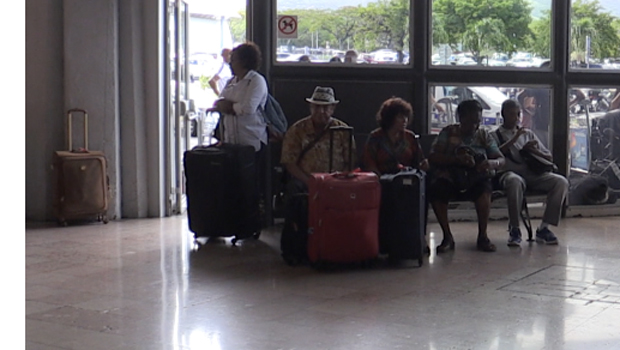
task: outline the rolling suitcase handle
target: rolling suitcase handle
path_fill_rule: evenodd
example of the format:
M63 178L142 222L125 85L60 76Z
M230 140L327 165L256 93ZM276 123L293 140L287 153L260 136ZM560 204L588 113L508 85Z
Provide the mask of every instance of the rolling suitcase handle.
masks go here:
M73 152L72 147L72 112L79 112L83 113L84 117L84 150L88 151L88 114L86 110L77 108L74 108L67 111L67 132L68 150Z
M329 160L329 173L331 173L333 169L333 155L334 149L333 151L334 132L347 132L349 136L348 138L349 142L348 153L348 172L352 172L352 154L353 132L354 128L347 126L334 126L329 128L330 130L330 137Z

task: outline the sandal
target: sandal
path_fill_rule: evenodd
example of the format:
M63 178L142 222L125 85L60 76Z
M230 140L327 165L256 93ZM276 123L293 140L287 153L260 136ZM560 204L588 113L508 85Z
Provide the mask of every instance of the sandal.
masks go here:
M446 238L444 238L439 246L436 247L436 250L437 254L446 252L450 250L455 250L455 243L453 238L446 240Z
M496 246L490 242L491 241L487 238L483 239L478 239L477 244L477 249L484 252L495 252L496 250Z

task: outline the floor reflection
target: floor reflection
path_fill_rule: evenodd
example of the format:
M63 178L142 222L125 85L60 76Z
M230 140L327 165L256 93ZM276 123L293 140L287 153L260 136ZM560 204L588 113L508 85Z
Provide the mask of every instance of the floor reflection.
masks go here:
M489 227L489 235L499 249L495 254L480 253L475 248L476 222L455 222L451 224L457 243L455 252L438 255L433 251L420 268L414 263L395 268L381 261L372 269L341 269L329 272L318 272L307 267L287 267L279 256L279 228L265 230L259 240L242 241L234 248L228 239L202 240L200 245L195 244L184 216L163 219L114 221L107 225L34 228L26 230L26 340L28 349L323 349L376 349L395 348L438 349L603 349L620 348L620 337L616 325L620 315L620 258L617 254L619 217L567 219L555 230L561 244L557 246L523 243L519 249L506 247L506 221L492 221ZM433 248L442 241L438 224L430 223L427 240Z

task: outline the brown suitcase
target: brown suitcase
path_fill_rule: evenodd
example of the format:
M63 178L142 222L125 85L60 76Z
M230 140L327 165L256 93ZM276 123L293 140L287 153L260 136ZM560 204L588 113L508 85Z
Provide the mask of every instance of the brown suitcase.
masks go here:
M88 113L82 109L72 109L67 112L67 135L68 151L56 151L53 155L53 167L55 175L55 185L56 189L54 210L59 224L67 225L67 221L96 219L107 224L108 196L107 162L103 151L88 151ZM75 150L72 146L72 112L81 112L84 116L84 148Z

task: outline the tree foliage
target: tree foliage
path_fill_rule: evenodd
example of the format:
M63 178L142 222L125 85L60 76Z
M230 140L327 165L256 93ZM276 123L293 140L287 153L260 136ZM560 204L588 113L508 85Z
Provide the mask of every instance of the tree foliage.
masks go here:
M432 0L432 35L433 45L446 44L457 50L469 50L477 57L493 52L505 52L528 51L543 57L550 57L552 42L550 10L543 11L541 18L533 19L531 14L532 10L529 0ZM362 52L368 52L383 48L408 51L409 42L410 0L378 0L363 6L347 6L333 10L299 9L282 11L277 14L298 15L298 39L280 39L278 44L299 47L346 50L352 48ZM591 38L591 58L620 57L620 20L602 10L598 0L574 0L571 7L571 44L572 56L582 59L585 54L586 36ZM245 12L240 12L242 19L230 19L231 30L236 42L245 42Z
M581 0L577 0L572 4L571 11L571 21L570 25L571 31L571 39L570 44L571 56L572 60L585 61L586 37L590 37L591 44L590 57L600 59L611 57L616 57L620 55L620 20L614 17L609 13L603 11L597 0L587 2ZM534 35L534 39L531 48L533 52L544 57L550 57L551 39L550 28L551 30L550 11L544 11L543 17L533 22L531 28Z
M298 15L298 39L285 40L284 44L299 47L317 47L326 48L328 42L330 48L342 50L353 48L363 51L371 51L381 48L387 48L397 50L407 50L409 39L409 0L380 0L364 6L353 7L349 6L331 10L298 9L282 11L277 14Z
M526 42L530 41L531 33L529 26L531 19L531 5L525 0L482 0L478 1L464 0L434 0L433 5L433 15L438 17L438 21L433 21L433 25L442 25L443 29L433 28L433 32L442 30L448 38L446 43L457 49L462 45L464 49L475 51L481 47L506 52L514 52ZM489 21L501 27L501 32L489 26ZM476 35L483 35L482 40L477 40ZM484 34L489 34L493 37L485 38ZM434 42L435 46L442 42Z
M575 0L572 5L571 10L571 46L572 56L582 61L585 56L586 42L586 37L590 36L591 42L591 47L590 56L597 58L617 57L620 53L620 38L618 35L618 31L612 24L615 18L608 12L604 12L599 4L598 0L591 1Z
M242 43L246 41L246 11L239 11L240 18L231 18L229 23L232 36L233 36L233 43Z
M542 17L533 21L530 26L533 36L532 44L529 49L533 53L541 57L550 57L551 51L551 31L550 10L545 10Z

